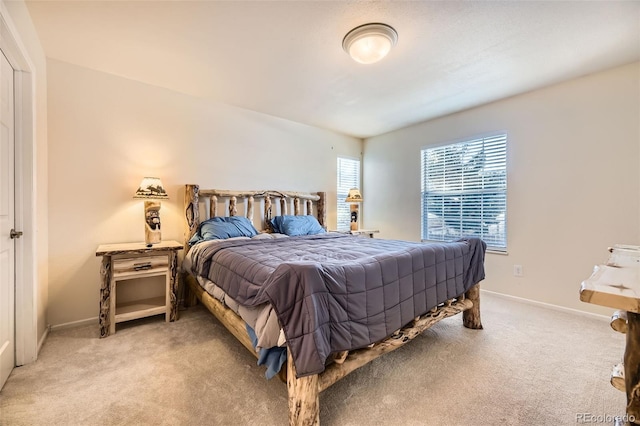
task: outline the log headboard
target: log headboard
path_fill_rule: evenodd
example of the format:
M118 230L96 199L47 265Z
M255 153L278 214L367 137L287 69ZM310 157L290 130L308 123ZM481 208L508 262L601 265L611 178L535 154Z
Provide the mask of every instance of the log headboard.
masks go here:
M200 189L198 185L190 184L185 186L185 195L184 202L186 223L185 240L185 249L188 249L188 241L194 235L200 222L214 216L238 216L238 206L244 206L244 214L255 226L256 212L254 208L256 203L258 204L257 214L260 222L256 228L261 231L272 232L270 219L274 216L290 214L299 215L312 215L314 211L313 203L316 203L315 212L320 225L326 229L326 192L309 193L271 190L255 191L242 191L207 189ZM222 204L224 208L220 209ZM292 209L293 213L289 213Z

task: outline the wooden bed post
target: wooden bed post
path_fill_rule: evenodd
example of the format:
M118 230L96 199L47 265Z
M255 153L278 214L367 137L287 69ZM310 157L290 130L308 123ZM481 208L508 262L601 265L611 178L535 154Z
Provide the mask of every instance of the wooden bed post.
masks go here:
M317 214L318 220L321 226L326 229L327 227L327 222L326 199L326 192L320 192L316 193L320 196L320 198L317 203Z
M200 220L199 215L199 185L185 185L185 198L184 202L185 208L186 225L185 234L185 254L188 249L188 242L195 233Z
M185 254L189 248L188 242L195 233L200 222L199 203L199 185L186 185L184 199L186 223L184 249ZM183 291L184 299L183 303L185 307L194 306L197 302L196 294L189 290L188 286L184 284L186 281L182 279L183 287ZM215 203L213 199L211 203Z
M473 304L473 307L464 311L463 314L463 324L466 328L475 329L484 329L481 323L480 310L480 288L478 283L472 287L465 293L466 299L470 300Z
M317 374L300 378L296 378L296 370L293 361L293 356L288 348L287 355L287 382L289 413L289 426L303 426L319 425L319 397L318 376Z

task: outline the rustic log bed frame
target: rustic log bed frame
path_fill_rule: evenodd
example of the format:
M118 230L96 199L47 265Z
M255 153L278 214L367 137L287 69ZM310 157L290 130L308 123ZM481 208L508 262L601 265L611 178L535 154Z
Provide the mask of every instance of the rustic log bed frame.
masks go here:
M326 389L346 375L383 354L399 348L439 321L462 312L464 326L471 329L482 329L480 314L479 283L464 294L449 300L414 320L384 340L366 348L334 354L334 362L327 366L324 373L298 378L290 351L288 352L286 370L281 371L280 378L288 384L289 425L319 425L319 393ZM184 203L186 220L185 245L185 254L188 247L187 241L194 235L200 222L200 204L210 205L205 217L218 216L218 204L223 201L230 217L237 215L238 199L244 200L245 216L253 223L255 199L263 200L263 210L261 214L262 228L270 232L270 221L274 211L278 210L278 203L274 206L272 199L279 199L279 214L285 215L293 200L293 215L312 214L314 201L316 205L316 216L320 224L326 228L326 192L310 193L271 191L234 191L199 189L199 185L186 185ZM258 356L246 331L245 324L241 317L205 291L191 274L183 272L183 283L185 283L185 307L197 302L196 297L253 355ZM201 203L200 197L209 197ZM300 207L303 200L305 207Z

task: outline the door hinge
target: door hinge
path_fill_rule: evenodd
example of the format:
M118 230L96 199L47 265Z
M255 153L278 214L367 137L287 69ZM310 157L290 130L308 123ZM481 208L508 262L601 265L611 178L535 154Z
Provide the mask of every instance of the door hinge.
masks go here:
M15 231L15 229L11 229L10 234L10 238L13 239L20 238L23 234L23 232L21 231Z

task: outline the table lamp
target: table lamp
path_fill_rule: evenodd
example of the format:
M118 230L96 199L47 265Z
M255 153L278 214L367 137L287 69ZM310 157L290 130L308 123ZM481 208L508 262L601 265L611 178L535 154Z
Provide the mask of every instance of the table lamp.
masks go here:
M153 177L144 177L133 198L141 198L145 199L145 205L144 209L145 215L145 243L149 248L154 244L160 243L161 239L161 228L159 212L160 208L160 200L169 198L159 178Z
M358 224L358 217L359 203L363 202L362 196L358 188L351 188L345 200L348 203L352 203L350 207L351 216L350 225L350 231L356 231L359 229Z

